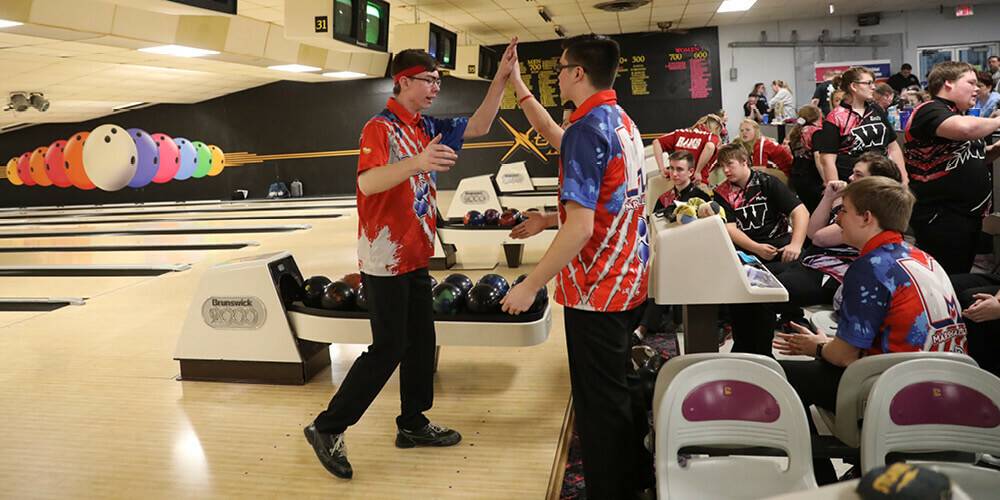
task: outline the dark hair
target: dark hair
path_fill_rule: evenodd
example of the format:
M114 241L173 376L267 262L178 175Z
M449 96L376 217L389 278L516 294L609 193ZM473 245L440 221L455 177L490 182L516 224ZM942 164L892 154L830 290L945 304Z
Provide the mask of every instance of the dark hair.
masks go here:
M991 74L985 71L978 71L977 74L978 81L985 86L990 88L994 88L994 82Z
M850 87L851 84L861 81L861 75L866 74L874 78L874 73L868 68L860 66L850 68L841 75L840 85L839 88L847 94L853 95L853 91Z
M997 59L996 60L1000 61L1000 56L994 55L988 57L987 62L991 60Z
M895 94L895 90L892 87L885 83L879 83L875 88L875 93L879 95L886 96L891 96Z
M668 160L677 161L687 161L690 168L694 169L695 166L693 158L693 154L689 151L683 150L676 150L669 154Z
M730 143L720 147L718 151L717 162L719 166L723 166L731 160L736 160L742 163L746 163L749 161L749 157L744 147L739 143Z
M755 93L752 92L746 97L751 98L751 97L755 98L759 97L759 95Z
M593 34L574 36L564 41L562 45L566 55L567 62L573 64L579 64L584 70L593 86L598 89L609 89L613 86L617 72L620 54L619 44L608 36Z
M857 162L863 162L868 164L868 168L869 176L877 176L890 178L898 182L902 181L901 173L895 164L887 157L879 153L870 151L863 154L858 158Z
M912 66L908 63L905 63L901 65L900 69L903 70L912 70Z
M948 61L939 63L934 65L928 77L928 82L927 89L932 96L937 95L943 87L945 82L953 82L959 79L967 72L976 72L975 68L967 62Z
M437 70L437 63L433 57L425 51L421 49L406 49L394 55L390 67L390 72L392 76L404 70L416 66L422 66L426 72L431 72ZM393 94L398 95L400 91L400 87L397 81L393 88Z
M817 106L811 105L806 105L799 109L798 116L805 122L801 124L797 123L791 130L788 135L789 141L789 148L794 152L801 150L802 146L801 140L802 130L805 126L810 125L823 118L822 112Z

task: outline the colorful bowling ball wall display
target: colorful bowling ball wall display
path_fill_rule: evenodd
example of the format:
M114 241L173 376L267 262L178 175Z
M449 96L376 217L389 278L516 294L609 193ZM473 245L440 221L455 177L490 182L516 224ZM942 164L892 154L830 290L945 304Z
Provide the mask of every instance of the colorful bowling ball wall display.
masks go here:
M197 155L197 165L195 170L192 175L193 178L201 178L206 176L211 167L212 154L207 144L200 141L193 141L192 143L195 147Z
M192 142L185 138L174 138L174 140L180 150L180 166L174 178L177 180L186 180L191 178L197 168L198 155L197 150Z
M85 171L83 157L83 149L86 141L89 137L90 133L85 131L73 135L67 139L67 143L64 152L64 161L69 177L71 184L78 189L89 190L97 188L90 179Z
M151 183L163 184L169 181L220 175L227 165L224 151L218 146L182 138L175 139L163 133L150 134L139 128L125 128L112 124L104 124L89 132L81 131L65 139L59 139L18 156L7 163L6 176L12 185L72 187L84 190L100 189L113 192L125 187L142 188Z
M211 152L211 166L207 173L208 176L216 176L223 172L225 165L225 156L223 150L217 146L213 145L209 145L208 147Z
M35 149L31 154L29 160L29 169L32 177L35 181L37 185L46 187L52 185L52 182L47 175L45 163L45 154L47 153L48 147L44 146Z
M6 176L8 180L13 184L17 186L23 185L23 181L22 181L18 172L18 156L10 159L7 163L6 168Z
M456 314L462 310L464 302L464 295L462 291L459 287L452 283L446 281L437 285L432 292L432 301L433 309L436 314L448 315L452 315Z
M31 186L37 185L37 181L31 176L30 167L30 152L26 152L19 157L17 165L19 177L23 181L24 185Z
M53 185L62 188L72 187L69 177L69 172L64 157L64 150L68 141L59 139L50 144L45 155L45 162L46 172Z
M180 167L180 150L173 138L162 133L155 133L151 136L158 148L159 154L159 166L152 180L153 183L162 184L174 179Z
M127 132L134 142L137 150L137 167L134 175L127 185L132 188L139 188L148 185L152 180L158 170L160 161L159 156L159 150L151 135L142 129L132 128L127 130Z

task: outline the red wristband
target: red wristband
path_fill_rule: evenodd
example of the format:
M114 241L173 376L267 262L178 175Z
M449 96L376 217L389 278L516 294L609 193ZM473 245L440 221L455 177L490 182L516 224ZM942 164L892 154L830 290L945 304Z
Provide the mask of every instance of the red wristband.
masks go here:
M533 96L532 94L528 94L519 100L518 103L519 107L521 105L527 100L534 97Z

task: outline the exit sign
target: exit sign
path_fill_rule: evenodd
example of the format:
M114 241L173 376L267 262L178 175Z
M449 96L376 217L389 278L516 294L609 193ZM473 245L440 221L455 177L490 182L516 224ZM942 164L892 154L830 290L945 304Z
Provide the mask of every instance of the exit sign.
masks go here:
M957 5L955 8L955 16L960 17L973 16L974 14L973 6L969 5Z

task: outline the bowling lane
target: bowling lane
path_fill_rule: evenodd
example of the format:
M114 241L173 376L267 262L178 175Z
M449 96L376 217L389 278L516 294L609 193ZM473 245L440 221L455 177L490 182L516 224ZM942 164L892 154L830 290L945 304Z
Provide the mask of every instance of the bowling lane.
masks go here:
M42 314L46 314L45 312L31 311L0 311L0 328L4 328L11 325L27 320Z
M97 215L102 216L144 214L153 215L191 213L250 212L258 212L274 210L293 211L307 210L319 208L340 209L356 208L356 201L352 200L327 200L289 204L279 203L229 204L213 206L160 206L106 207L82 209L68 209L37 211L10 211L0 212L0 219L10 219L33 218L41 219L81 215Z
M147 281L154 277L34 277L30 278L5 276L0 276L0 297L10 298L17 297L71 297L90 298L99 296Z
M309 220L347 216L354 213L356 209L319 209L315 211L297 212L292 213L278 210L271 212L264 212L249 214L237 213L201 214L157 215L146 215L142 214L104 217L96 216L64 217L57 218L0 220L0 229L8 227L55 227L67 225L80 225L133 224L163 222L200 222L223 221L270 221Z
M356 199L354 195L335 195L331 196L322 196L295 198L273 199L223 200L164 201L160 202L150 202L128 203L45 206L31 207L0 207L0 213L20 212L25 213L62 212L133 208L155 208L209 206L252 206L265 204L276 206L330 202L337 203L349 202L353 203Z

